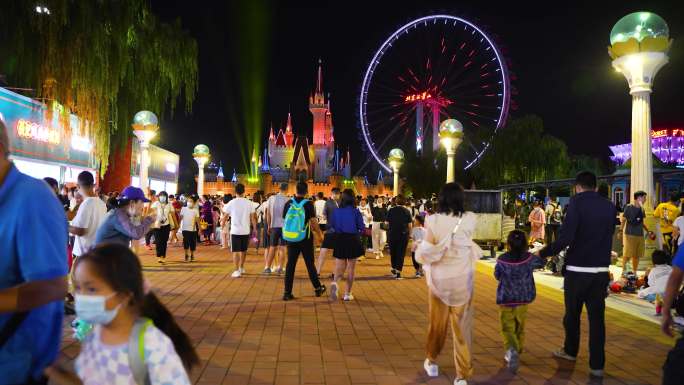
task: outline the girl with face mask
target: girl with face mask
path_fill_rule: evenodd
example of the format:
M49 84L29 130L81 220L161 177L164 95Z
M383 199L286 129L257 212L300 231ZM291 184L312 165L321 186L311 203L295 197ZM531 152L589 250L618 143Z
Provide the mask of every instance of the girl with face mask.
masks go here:
M156 219L154 216L141 217L145 201L149 202L141 189L129 185L119 196L116 202L117 207L108 212L105 218L96 233L95 246L104 243L116 243L129 246L132 240L140 240L147 232Z
M158 195L158 200L151 205L150 209L155 218L154 229L155 246L158 263L163 264L166 258L167 247L171 226L170 224L173 207L168 201L168 195L165 191L161 191Z
M184 385L190 383L188 371L200 361L189 338L178 325L169 311L152 292L145 292L141 266L136 255L123 245L108 244L99 246L77 259L74 269L75 303L77 318L94 326L92 330L82 341L80 353L75 363L76 375L54 366L45 370L51 382L61 385L68 384L102 384L106 383L127 384L135 383Z

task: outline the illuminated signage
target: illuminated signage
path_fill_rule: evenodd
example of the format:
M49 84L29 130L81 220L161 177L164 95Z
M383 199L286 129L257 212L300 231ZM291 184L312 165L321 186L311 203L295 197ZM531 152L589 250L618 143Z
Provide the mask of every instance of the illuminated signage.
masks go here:
M75 135L72 135L71 140L71 148L77 151L85 152L89 152L92 150L93 146L89 139L87 137Z
M61 140L60 131L32 122L23 119L19 119L16 124L16 130L19 137L51 144L59 144Z
M428 93L426 92L422 92L424 93L420 93L406 96L405 98L405 102L419 101L429 99L433 97Z
M651 136L653 139L657 138L668 137L684 137L684 129L661 129L659 130L652 130L651 132Z

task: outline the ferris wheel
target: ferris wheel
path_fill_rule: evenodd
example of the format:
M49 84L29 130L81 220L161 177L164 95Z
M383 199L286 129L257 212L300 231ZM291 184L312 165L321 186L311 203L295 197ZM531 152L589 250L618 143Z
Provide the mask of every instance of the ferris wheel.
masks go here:
M480 27L465 19L449 15L431 15L411 21L391 34L375 53L366 70L359 97L359 118L364 141L372 157L386 172L392 172L386 158L391 149L400 148L406 151L413 151L420 156L439 151L439 123L446 118L458 119L463 125L465 137L457 152L457 158L466 170L475 165L485 152L497 131L505 125L508 116L511 88L507 65L500 49Z

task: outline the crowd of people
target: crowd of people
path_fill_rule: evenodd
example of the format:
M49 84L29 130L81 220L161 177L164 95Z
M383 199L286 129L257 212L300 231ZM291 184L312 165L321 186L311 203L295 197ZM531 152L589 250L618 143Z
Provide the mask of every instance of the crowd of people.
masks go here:
M248 247L264 248L264 275L281 274L284 266L283 301L295 300L292 289L297 260L302 256L316 297L329 293L322 276L329 253L335 261L329 290L330 300L353 301L355 267L367 254L382 260L388 242L391 279L401 279L410 238L412 263L418 279L424 274L429 293L425 370L428 376L439 376L437 361L451 328L457 385L466 385L473 372L472 346L475 263L483 254L473 239L478 217L465 209L465 192L460 185L448 182L434 199L415 201L401 197L359 197L351 190L332 189L329 196L311 197L306 183L297 183L295 196L287 195L289 186L281 185L278 194L246 196L244 186L237 183L234 196L169 195L165 192L147 194L133 185L116 194L98 194L92 173L84 172L78 176L77 189L62 195L53 180L41 181L20 173L8 158L8 140L5 128L0 122L0 208L3 213L0 236L6 257L0 261L0 357L4 383L53 384L92 384L113 383L190 384L188 372L200 362L191 341L145 279L136 250L145 239L150 248L153 240L158 264L167 263L168 247L182 241L188 264L198 259L197 243L221 245L233 254L233 279L244 277ZM500 306L500 324L506 364L516 372L523 352L528 306L536 297L533 270L544 264L544 260L565 250L564 283L564 344L553 354L560 359L575 361L579 353L580 315L586 305L589 318L589 363L591 376L602 377L605 364L605 300L616 214L616 206L596 192L596 176L586 171L577 176L574 195L568 204L556 239L540 250L530 250L528 234L516 229L507 234L507 252L500 256L493 274L499 283L494 301ZM64 298L73 303L81 347L73 373L55 362L61 342ZM663 331L672 336L671 306L684 278L684 247L675 254L662 297ZM664 384L674 384L682 378L684 339L680 338L664 366ZM530 216L538 236L546 217L541 211ZM654 252L655 272L660 275L668 259ZM636 232L638 226L626 215L628 225ZM316 246L321 248L315 261Z

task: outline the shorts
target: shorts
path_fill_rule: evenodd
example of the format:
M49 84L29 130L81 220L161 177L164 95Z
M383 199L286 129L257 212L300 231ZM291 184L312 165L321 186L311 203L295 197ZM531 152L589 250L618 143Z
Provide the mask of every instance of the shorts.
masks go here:
M231 251L234 252L246 252L248 248L249 242L249 234L245 235L239 235L231 234Z
M321 245L321 248L329 249L333 249L335 248L336 234L334 233L326 233L325 232L323 241Z
M271 247L284 246L285 242L282 236L282 228L272 228L269 236L270 244Z
M624 256L632 258L638 258L640 259L644 257L645 247L645 239L641 236L630 235L624 234L623 241L624 244L623 255Z
M323 232L325 232L327 228L327 226L328 225L319 223L319 229Z

